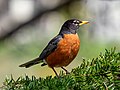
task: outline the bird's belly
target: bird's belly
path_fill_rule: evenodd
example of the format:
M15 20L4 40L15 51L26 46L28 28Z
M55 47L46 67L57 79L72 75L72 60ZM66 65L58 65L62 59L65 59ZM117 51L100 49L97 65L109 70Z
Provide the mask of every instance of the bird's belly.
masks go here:
M58 45L57 49L46 58L46 63L47 61L48 66L53 67L59 67L66 66L73 61L73 60L76 56L79 50L80 42L79 38L77 34L66 34L68 35L64 35L64 37L58 44Z

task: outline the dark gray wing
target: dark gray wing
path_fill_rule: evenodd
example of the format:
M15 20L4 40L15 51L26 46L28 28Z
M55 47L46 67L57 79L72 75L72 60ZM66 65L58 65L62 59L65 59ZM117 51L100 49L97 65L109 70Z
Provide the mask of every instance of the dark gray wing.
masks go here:
M62 36L60 35L58 35L52 39L45 48L42 52L39 57L41 61L42 60L45 59L48 55L52 53L57 47L58 42L62 39Z

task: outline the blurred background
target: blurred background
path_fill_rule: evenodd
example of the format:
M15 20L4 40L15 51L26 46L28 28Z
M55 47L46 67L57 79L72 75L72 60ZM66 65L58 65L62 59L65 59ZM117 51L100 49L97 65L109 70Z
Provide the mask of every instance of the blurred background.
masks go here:
M29 76L35 75L37 77L44 77L50 75L54 75L54 73L48 66L42 67L39 65L34 66L28 69L18 67L20 64L38 57L41 52L50 40L56 35L57 35L63 23L67 20L72 18L76 18L82 20L88 20L90 23L86 25L80 27L78 33L81 40L81 45L80 50L76 58L67 68L70 72L72 68L73 68L78 66L82 60L82 58L90 59L94 57L97 57L100 53L100 52L104 53L105 49L105 48L109 49L113 47L117 47L117 51L120 51L120 1L118 0L0 0L0 86L6 77L10 77L11 73L15 79L22 75L23 77L26 73ZM61 69L57 69L58 73Z

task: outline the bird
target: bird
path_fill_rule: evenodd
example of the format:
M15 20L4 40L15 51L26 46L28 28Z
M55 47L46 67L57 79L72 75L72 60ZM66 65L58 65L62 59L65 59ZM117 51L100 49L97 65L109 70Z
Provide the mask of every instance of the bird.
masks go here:
M23 67L28 68L36 64L42 63L41 66L43 66L47 65L53 70L57 77L59 77L59 76L56 71L55 68L59 67L63 69L66 73L66 74L70 73L64 68L69 65L74 59L77 55L80 47L80 40L78 36L77 32L80 26L86 24L90 22L88 21L83 21L76 19L70 19L66 21L62 26L58 34L59 35L57 35L52 39L50 41L47 45L43 50L39 56L39 57L36 58L23 64L19 65L19 67Z

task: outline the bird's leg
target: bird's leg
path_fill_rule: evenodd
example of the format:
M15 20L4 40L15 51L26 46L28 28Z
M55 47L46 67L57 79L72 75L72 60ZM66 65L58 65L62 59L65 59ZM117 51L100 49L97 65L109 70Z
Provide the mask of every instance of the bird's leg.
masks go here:
M69 73L64 67L60 67L67 73L65 74L69 74Z
M54 72L55 73L57 77L59 77L57 73L53 67L51 67Z

